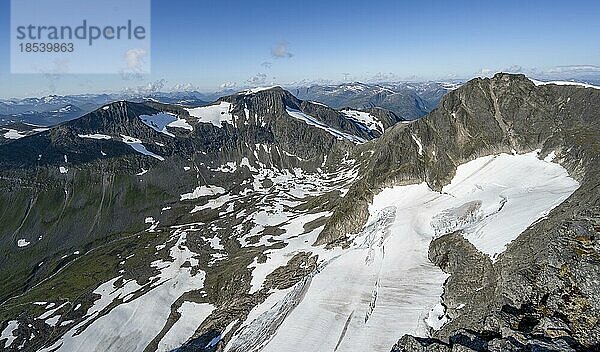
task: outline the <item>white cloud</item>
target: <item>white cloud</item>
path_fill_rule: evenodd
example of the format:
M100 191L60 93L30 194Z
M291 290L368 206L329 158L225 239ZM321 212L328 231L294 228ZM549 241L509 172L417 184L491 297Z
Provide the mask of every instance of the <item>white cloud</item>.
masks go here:
M547 70L547 73L556 73L587 72L600 72L600 66L594 65L571 65L567 66L558 66L551 68Z
M231 89L236 87L238 85L234 82L225 82L220 85L221 90L222 89Z
M275 47L271 49L271 53L273 57L278 58L290 58L294 56L288 49L289 43L285 41L283 41L279 43Z
M399 77L394 73L390 72L384 73L386 72L379 72L371 76L366 78L366 81L369 82L377 83L384 82L391 82L399 80Z
M145 59L148 53L147 50L140 48L132 49L125 52L124 56L124 60L126 64L126 69L132 72L140 72L144 71Z
M174 85L171 90L174 91L178 92L183 91L197 91L200 89L199 88L191 83L180 83Z
M160 80L152 82L148 82L143 88L144 91L149 92L157 92L163 89L165 85L166 81L164 79L160 79Z
M166 83L166 79L162 79L152 82L147 82L146 84L135 87L129 87L124 90L126 94L138 94L143 95L162 91Z
M252 85L261 85L265 84L267 79L267 75L264 73L257 73L256 75L248 79L247 82L248 83Z
M476 71L476 75L480 76L487 77L491 76L496 73L496 70L488 68L481 68L477 73Z
M509 67L502 70L502 72L513 73L523 73L526 71L522 66L513 64Z

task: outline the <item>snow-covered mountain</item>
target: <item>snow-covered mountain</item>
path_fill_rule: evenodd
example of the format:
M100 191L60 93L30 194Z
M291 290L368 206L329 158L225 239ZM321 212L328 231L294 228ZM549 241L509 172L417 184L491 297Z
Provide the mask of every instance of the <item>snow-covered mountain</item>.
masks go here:
M206 105L119 101L108 103L75 120L0 144L0 283L0 345L6 350L55 351L373 351L450 350L454 345L523 348L590 348L598 344L598 245L598 121L600 90L578 86L537 85L524 76L500 74L491 79L476 79L458 87L441 87L448 92L429 115L414 122L384 108L335 106L300 98L279 87L241 91Z

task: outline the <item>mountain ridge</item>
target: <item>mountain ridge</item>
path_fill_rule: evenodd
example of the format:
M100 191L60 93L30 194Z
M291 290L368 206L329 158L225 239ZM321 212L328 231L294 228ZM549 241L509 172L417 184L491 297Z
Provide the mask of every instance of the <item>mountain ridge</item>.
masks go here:
M382 140L380 144L381 151L375 154L377 159L371 163L373 170L364 177L364 182L360 183L350 190L354 198L359 201L360 206L354 203L339 210L343 222L349 218L362 219L349 228L336 226L335 220L326 227L318 243L321 244L331 240L338 242L340 233L356 233L366 220L366 207L373 192L366 192L366 196L360 193L365 189L377 190L390 184L399 184L425 181L434 189L438 190L451 179L456 166L479 156L502 152L511 153L515 150L520 153L528 152L540 148L544 154L550 153L549 146L558 147L558 139L575 137L571 135L552 136L555 125L545 122L537 111L537 122L526 116L532 109L518 108L516 116L505 116L515 120L504 122L492 89L518 89L519 94L526 96L533 91L540 92L534 104L543 104L547 92L565 92L582 101L597 100L600 92L591 88L571 87L562 90L556 86L537 86L523 75L497 74L493 79L476 79L447 95L427 119L423 119L409 125L396 125ZM392 140L401 140L403 144L412 146L414 152L407 155L391 154L391 161L388 147ZM440 138L442 146L450 142L449 148L439 149L419 155L419 144L413 139L413 135L418 137L423 145L440 145L431 142L433 138ZM478 94L477 101L487 101L487 106L472 110L462 105L462 101L470 94ZM579 122L581 128L597 128L597 122L593 119L594 113L585 107L582 112L587 119ZM567 159L564 164L576 177L581 178L581 170L572 164L577 161ZM456 124L463 113L469 120ZM529 130L530 127L539 128L544 135ZM555 123L560 125L563 120L555 116ZM381 173L379 168L385 168L393 172ZM513 124L518 121L524 124L511 125L510 130L506 123ZM396 167L399 163L408 170L403 170ZM381 179L378 175L386 175L388 179ZM587 140L590 145L595 145L595 141ZM564 105L568 97L561 98ZM470 117L475 113L479 114L477 118ZM588 154L587 158L594 159L593 155ZM508 99L506 103L515 104ZM478 136L479 132L488 134ZM485 142L480 142L475 136L481 139ZM573 105L575 100L568 100ZM538 125L531 126L532 122ZM481 120L484 115L486 120Z
M45 131L29 139L16 140L5 147L3 165L7 167L17 160L23 165L39 164L39 154L48 150L49 146L63 143L74 143L79 135L105 135L114 137L128 136L143 140L153 140L152 150L170 155L177 151L194 147L194 143L190 146L170 147L170 139L150 128L138 118L143 115L153 116L164 111L171 114L178 114L208 134L210 127L189 113L193 109L153 102L140 103L121 101L109 104L81 117ZM356 137L360 140L368 140L380 135L382 130L372 130L338 111L322 105L300 100L281 88L278 87L250 94L243 92L220 98L215 102L204 107L209 108L223 102L232 104L232 110L226 113L236 118L235 124L224 124L243 131L248 136L248 132L255 135L250 139L261 139L260 135L269 134L269 130L274 126L276 132L284 141L288 139L286 130L306 130L305 123L295 121L289 114L288 109L303 111L314 114L316 118L326 129L330 127ZM388 128L402 120L394 114L375 108L373 114L381 117L383 128ZM307 159L314 157L309 155L309 148L295 150L293 143L286 143L293 153ZM10 159L5 157L19 154L19 149L40 143L37 149ZM93 143L106 145L108 149L118 148L112 143L97 138ZM56 156L45 162L54 164L62 162ZM87 160L72 155L72 160L77 163ZM254 119L258 115L266 117L265 122ZM296 141L302 139L298 134L290 138ZM264 106L256 111L253 107L259 105ZM289 128L288 123L293 123L296 128ZM75 148L82 148L81 143L76 143ZM226 129L217 134L228 133ZM221 125L211 130L222 129ZM91 154L89 151L81 154ZM277 118L268 117L277 115Z
M301 101L281 88L239 93L221 98L207 107L184 107L150 102L142 104L122 102L42 134L43 139L72 127L69 138L57 135L55 141L88 144L95 155L106 152L108 156L76 164L76 158L58 151L51 167L19 168L4 171L0 181L2 204L12 204L1 211L0 220L5 224L0 240L7 244L2 253L0 278L8 283L0 307L0 328L15 334L14 346L24 342L32 350L73 346L81 334L90 337L103 325L116 338L141 319L136 312L155 312L138 340L117 339L116 349L143 343L149 350L163 348L189 309L200 309L185 341L168 342L171 348L193 349L220 336L210 351L231 345L232 351L267 345L299 306L324 272L363 248L355 243L367 236L365 267L380 256L390 219L385 216L373 224L366 223L374 214L369 207L382 190L407 184L443 197L442 189L455 177L458 166L485 156L521 157L541 163L559 162L580 185L568 199L538 219L494 259L472 247L462 232L444 233L429 245L429 264L447 272L451 280L442 281L441 315L446 321L423 344L444 345L459 338L461 328L479 333L509 331L516 337L525 332L510 328L516 319L530 319L544 337L553 333L543 326L549 317L569 327L567 334L583 346L593 346L598 341L594 315L599 310L594 289L597 215L598 129L595 107L600 105L600 92L580 87L536 86L524 76L500 74L491 79L475 79L448 94L437 109L421 120L408 122L385 110L369 124L364 114L349 115L314 102ZM347 318L351 329L377 317L386 296L378 290L380 296L368 304L370 314ZM140 152L125 142L124 133L164 160ZM125 154L116 156L97 146L115 142ZM133 322L116 331L104 325L107 320L118 326L122 316ZM162 292L166 303L158 307L151 301L152 292ZM110 140L79 137L79 135L110 133ZM41 137L31 136L9 143L21 145ZM90 338L90 348L104 344L100 339ZM167 294L165 282L173 282L173 294ZM365 140L359 143L345 137L341 132ZM128 311L129 303L143 308ZM520 310L522 305L535 307L530 311ZM566 291L577 300L562 297ZM378 121L385 127L378 135ZM471 248L468 258L460 254ZM464 303L468 311L455 308Z

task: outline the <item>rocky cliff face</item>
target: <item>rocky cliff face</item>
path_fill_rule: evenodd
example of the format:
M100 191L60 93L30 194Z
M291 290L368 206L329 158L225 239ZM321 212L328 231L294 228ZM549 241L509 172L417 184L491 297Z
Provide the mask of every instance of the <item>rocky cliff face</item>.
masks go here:
M592 107L600 98L597 90L572 87L545 86L537 87L522 77L498 75L493 79L475 82L445 99L438 114L460 117L460 112L485 116L492 122L496 121L494 134L496 143L492 145L486 137L483 148L510 148L525 150L539 148L543 151L558 150L557 157L580 181L581 186L568 200L556 208L543 220L538 222L522 233L494 263L473 249L459 233L443 236L430 245L430 259L451 275L445 285L443 300L449 322L441 329L432 333L440 340L419 340L407 336L401 339L394 350L453 350L459 348L478 351L491 350L594 350L598 348L599 335L598 322L599 311L596 281L600 274L598 270L598 232L599 198L595 190L598 186L598 157L599 145L592 136L598 134L598 110ZM474 94L477 98L477 107L470 102ZM455 156L468 159L469 153ZM470 137L474 135L472 131L466 131ZM482 100L488 103L479 107Z

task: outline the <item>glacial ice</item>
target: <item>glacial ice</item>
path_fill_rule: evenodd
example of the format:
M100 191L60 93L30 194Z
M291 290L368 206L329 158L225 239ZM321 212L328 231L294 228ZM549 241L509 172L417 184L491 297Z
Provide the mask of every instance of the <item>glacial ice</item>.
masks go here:
M513 240L529 226L562 202L576 190L578 185L560 165L539 159L537 151L522 155L499 155L480 158L460 166L452 182L440 193L432 191L425 183L387 188L375 196L369 210L370 216L364 231L354 238L354 246L322 268L313 278L301 302L288 314L262 351L355 351L357 346L367 351L388 351L403 333L427 337L431 328L439 329L446 320L440 298L447 275L428 260L428 250L431 239L459 229L481 251L494 259ZM245 329L238 338L251 339Z

